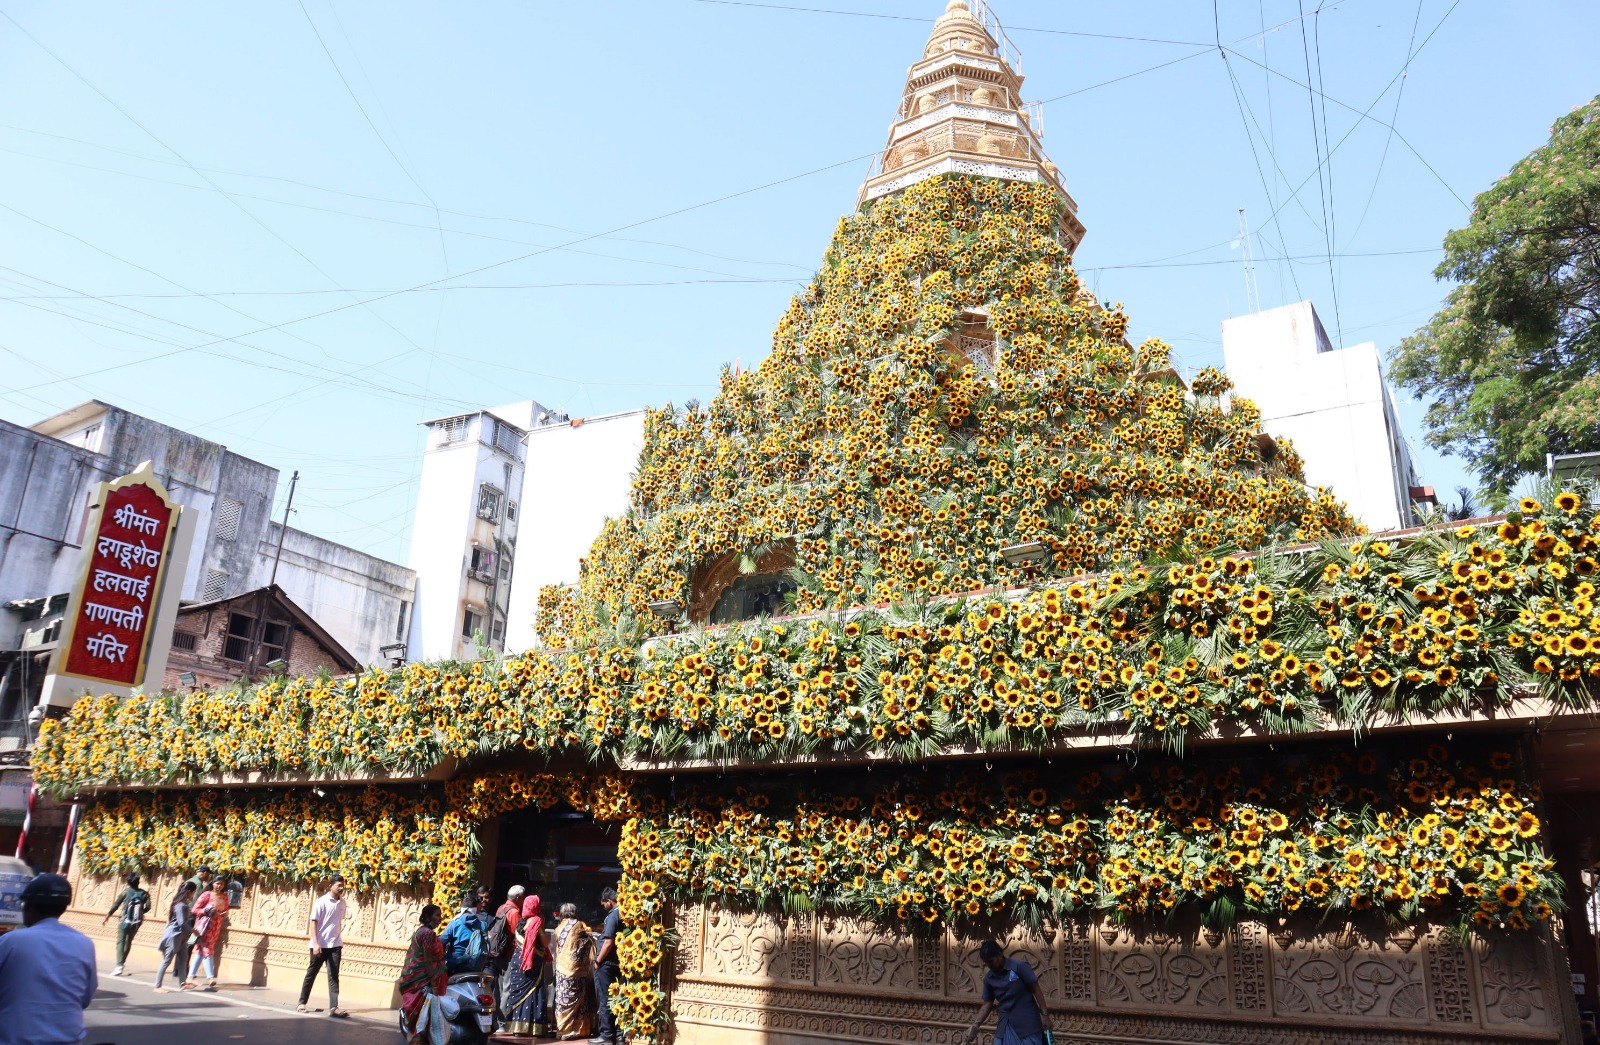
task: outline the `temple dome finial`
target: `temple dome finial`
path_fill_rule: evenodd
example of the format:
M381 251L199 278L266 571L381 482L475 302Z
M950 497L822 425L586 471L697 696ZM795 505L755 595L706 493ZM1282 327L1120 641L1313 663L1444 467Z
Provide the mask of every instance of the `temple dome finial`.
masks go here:
M921 59L910 67L902 100L884 152L871 170L858 200L863 204L930 177L951 173L1046 183L1056 189L1064 203L1062 235L1074 250L1084 234L1075 203L1062 185L1060 171L1043 153L1039 112L1021 101L1020 56L985 0L948 0L944 13L936 19Z

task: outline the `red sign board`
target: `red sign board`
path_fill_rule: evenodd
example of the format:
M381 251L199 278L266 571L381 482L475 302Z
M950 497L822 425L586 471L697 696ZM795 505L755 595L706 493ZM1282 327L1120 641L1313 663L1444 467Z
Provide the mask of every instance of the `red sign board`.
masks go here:
M61 674L123 687L142 684L151 631L154 627L166 561L172 545L180 509L170 502L153 478L137 473L106 485L85 543L86 562L59 662Z

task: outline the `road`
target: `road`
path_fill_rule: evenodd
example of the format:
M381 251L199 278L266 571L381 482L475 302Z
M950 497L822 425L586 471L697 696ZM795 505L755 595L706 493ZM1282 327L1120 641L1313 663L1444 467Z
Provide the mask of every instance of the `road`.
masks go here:
M332 1019L324 1013L301 1014L294 1011L293 998L282 993L225 984L215 993L189 992L153 993L151 979L139 975L113 978L102 968L99 990L86 1014L88 1033L85 1045L227 1045L236 1041L245 1045L400 1045L401 1040L392 1010L361 1012L349 1019ZM314 1003L326 1006L325 994Z

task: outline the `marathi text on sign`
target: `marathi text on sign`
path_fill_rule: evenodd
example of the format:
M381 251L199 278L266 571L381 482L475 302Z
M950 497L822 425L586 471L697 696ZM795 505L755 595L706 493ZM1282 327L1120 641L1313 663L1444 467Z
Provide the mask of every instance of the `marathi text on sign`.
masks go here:
M85 550L88 558L61 665L63 674L121 686L134 686L142 682L150 629L153 625L160 591L161 571L176 524L178 509L167 500L162 491L148 483L119 481L106 487L95 530L89 536Z

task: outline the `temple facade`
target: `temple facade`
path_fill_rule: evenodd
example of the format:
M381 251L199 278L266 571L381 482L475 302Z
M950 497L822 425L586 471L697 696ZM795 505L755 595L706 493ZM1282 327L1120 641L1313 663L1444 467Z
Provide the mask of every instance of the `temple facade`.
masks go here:
M230 920L221 964L280 987L299 981L310 902L326 874L351 877L344 991L367 1004L388 1004L419 906L452 902L470 884L520 885L593 916L599 888L616 883L627 930L614 1006L633 1039L713 1044L958 1043L979 1002L978 944L994 937L1038 970L1060 1042L1461 1045L1573 1041L1598 971L1588 916L1593 881L1600 626L1595 600L1600 515L1573 491L1549 491L1500 517L1392 534L1366 535L1329 492L1307 488L1294 448L1262 436L1259 413L1214 370L1179 381L1162 342L1129 343L1126 316L1085 295L1070 265L1084 225L1040 141L1005 34L982 3L951 0L909 76L882 161L757 369L729 373L709 406L649 412L627 512L605 522L575 585L545 589L537 615L545 648L499 663L430 666L182 696L83 701L43 735L34 767L42 784L81 805L74 923L109 946L99 920L119 871L143 869L160 903L202 862L246 880L246 901Z

